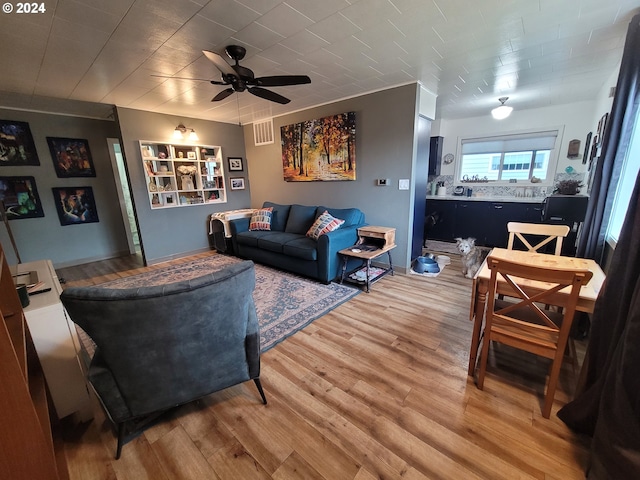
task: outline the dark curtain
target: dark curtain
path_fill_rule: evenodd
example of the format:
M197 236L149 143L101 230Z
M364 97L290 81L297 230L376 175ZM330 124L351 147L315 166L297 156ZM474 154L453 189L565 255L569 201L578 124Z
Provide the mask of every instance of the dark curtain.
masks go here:
M605 237L611 213L618 181L631 138L638 111L640 72L640 15L635 15L629 25L614 100L603 139L602 156L596 165L589 203L577 250L577 257L590 258L601 263L605 244Z
M572 430L592 436L591 457L587 478L595 480L609 479L613 480L640 478L640 357L640 180L637 178L620 236L612 257L607 278L595 306L589 342L576 397L558 412L559 416ZM593 227L593 222L607 214L606 198L613 194L609 181L616 175L614 165L625 152L638 111L640 66L640 15L636 15L630 25L622 61L620 76L612 110L610 126L604 140L604 160L598 168L595 179L601 186L595 193L594 203L589 209L592 232L581 246L592 259L604 241L604 233Z

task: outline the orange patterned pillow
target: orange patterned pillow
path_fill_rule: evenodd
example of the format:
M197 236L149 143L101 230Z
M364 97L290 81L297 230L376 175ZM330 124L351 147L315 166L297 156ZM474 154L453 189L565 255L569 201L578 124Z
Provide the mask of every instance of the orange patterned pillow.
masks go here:
M273 213L273 207L269 207L254 211L250 220L249 230L253 231L258 230L271 230L271 221Z
M341 226L345 221L334 217L325 210L315 221L314 223L307 232L306 236L310 237L316 240L322 235L335 230Z

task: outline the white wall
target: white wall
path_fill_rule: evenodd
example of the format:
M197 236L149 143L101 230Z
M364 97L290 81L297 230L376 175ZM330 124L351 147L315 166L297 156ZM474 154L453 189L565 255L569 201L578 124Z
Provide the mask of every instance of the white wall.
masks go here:
M564 127L562 137L558 139L559 143L559 158L556 173L563 173L568 166L572 166L576 174L585 174L587 166L582 164L581 159L567 159L567 151L569 142L573 139L578 139L582 142L580 148L581 156L584 149L587 133L594 130L593 121L596 105L594 101L588 101L519 111L515 108L510 117L504 120L494 120L488 111L486 116L454 120L440 119L432 124L432 135L444 136L443 154L452 153L456 156L456 161L448 165L442 165L441 175L454 175L455 165L459 158L458 145L461 138L498 135L516 132L542 130L552 127Z

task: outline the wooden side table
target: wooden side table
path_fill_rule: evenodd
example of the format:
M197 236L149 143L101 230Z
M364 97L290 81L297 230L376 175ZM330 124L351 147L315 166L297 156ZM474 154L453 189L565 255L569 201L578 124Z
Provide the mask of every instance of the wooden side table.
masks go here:
M375 226L366 226L358 229L358 242L354 246L343 249L338 252L342 257L343 261L341 279L340 284L344 283L349 258L357 258L361 260L365 268L365 281L350 280L348 276L346 281L360 285L365 285L365 291L370 293L370 287L372 283L378 280L388 273L394 274L391 254L391 250L396 247L395 240L395 228ZM387 252L389 263L389 268L384 270L385 271L371 279L371 261L381 256ZM356 271L363 267L359 267Z

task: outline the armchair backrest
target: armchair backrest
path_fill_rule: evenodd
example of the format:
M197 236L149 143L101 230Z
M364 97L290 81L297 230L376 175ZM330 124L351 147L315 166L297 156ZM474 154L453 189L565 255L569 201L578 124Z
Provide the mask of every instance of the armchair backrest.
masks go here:
M253 262L245 261L195 279L163 285L137 288L115 289L96 287L71 287L64 290L61 299L71 319L91 336L97 348L90 370L90 378L98 394L110 399L101 398L114 420L142 415L175 406L259 376L259 327L252 294L255 287L255 274Z

